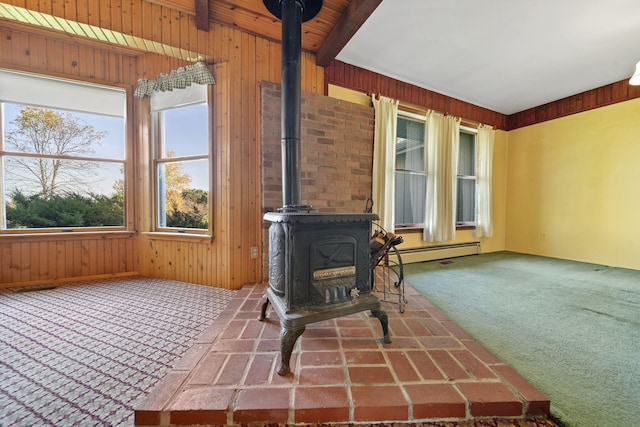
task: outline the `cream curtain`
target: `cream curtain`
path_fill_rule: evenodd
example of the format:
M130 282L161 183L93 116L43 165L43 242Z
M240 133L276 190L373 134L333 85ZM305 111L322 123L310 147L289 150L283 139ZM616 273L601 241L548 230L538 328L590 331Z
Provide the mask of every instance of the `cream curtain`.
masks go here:
M453 240L455 236L456 224L456 211L457 169L459 140L460 118L445 115L432 111L427 114L427 192L425 214L424 240L428 242L439 242Z
M381 96L377 100L374 94L372 98L375 114L374 139L372 183L373 213L378 214L380 224L385 230L394 231L394 203L395 167L398 101Z
M478 129L476 149L476 169L477 199L476 203L477 207L477 214L476 237L490 237L493 235L491 206L492 202L491 190L492 178L492 172L493 150L495 135L495 131L492 126L484 125L480 125Z

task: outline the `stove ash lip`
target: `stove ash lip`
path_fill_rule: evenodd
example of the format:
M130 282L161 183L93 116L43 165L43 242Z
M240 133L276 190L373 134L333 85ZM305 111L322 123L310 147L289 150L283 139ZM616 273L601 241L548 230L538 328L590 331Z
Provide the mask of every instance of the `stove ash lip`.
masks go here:
M263 219L270 222L287 222L310 223L315 223L348 222L375 221L379 220L378 214L368 213L334 212L281 212L268 212L264 214Z

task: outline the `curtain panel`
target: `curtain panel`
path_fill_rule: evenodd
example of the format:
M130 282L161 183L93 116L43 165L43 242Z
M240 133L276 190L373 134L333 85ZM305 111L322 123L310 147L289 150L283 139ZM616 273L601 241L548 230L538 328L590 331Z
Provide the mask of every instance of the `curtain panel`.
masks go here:
M476 200L477 211L476 218L477 223L475 233L477 237L492 237L493 233L491 204L492 206L492 194L491 190L492 178L493 146L494 148L495 131L492 126L484 125L480 125L478 128L476 148L476 179L477 183Z
M457 166L458 158L460 123L460 118L431 111L427 116L427 191L423 240L429 242L443 242L455 239L456 223Z
M372 98L375 111L374 142L372 181L372 198L374 203L372 212L380 217L379 223L385 230L393 231L395 224L394 212L395 206L394 200L395 186L395 168L397 125L397 114L399 101L381 96L377 100L374 94Z

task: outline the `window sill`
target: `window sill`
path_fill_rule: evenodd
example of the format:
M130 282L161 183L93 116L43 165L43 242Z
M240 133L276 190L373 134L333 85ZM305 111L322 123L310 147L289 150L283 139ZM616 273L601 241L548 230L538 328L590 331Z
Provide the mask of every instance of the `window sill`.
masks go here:
M394 227L394 233L398 234L402 234L421 233L424 231L424 227L419 226L408 225L410 226L398 226ZM477 226L473 225L457 225L455 230L475 230Z
M98 231L65 231L45 232L41 231L27 232L3 232L0 236L0 241L5 240L34 241L50 241L73 240L77 240L97 238L104 239L127 239L132 237L137 234L135 231L123 230L112 231L106 230L102 230Z
M144 232L140 234L144 236L148 239L151 240L178 241L186 241L197 242L210 243L214 241L215 237L211 235L207 234L186 233L178 232Z

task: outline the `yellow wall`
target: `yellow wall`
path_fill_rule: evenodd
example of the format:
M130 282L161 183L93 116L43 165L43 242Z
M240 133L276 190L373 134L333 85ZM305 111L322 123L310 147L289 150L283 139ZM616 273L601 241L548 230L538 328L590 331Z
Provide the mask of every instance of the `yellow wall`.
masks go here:
M638 191L640 180L640 99L628 101L511 131L508 135L506 229L506 250L635 269L640 269L640 195Z

